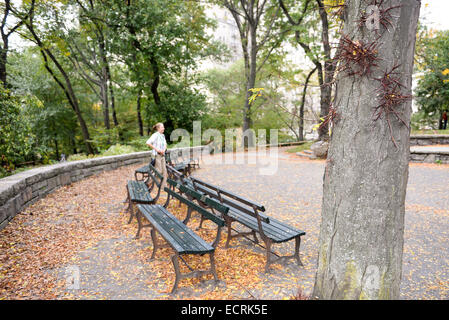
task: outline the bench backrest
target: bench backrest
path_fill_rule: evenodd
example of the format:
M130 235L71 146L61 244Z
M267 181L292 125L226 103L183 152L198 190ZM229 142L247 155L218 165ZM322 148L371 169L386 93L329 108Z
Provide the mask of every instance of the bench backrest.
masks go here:
M234 200L251 208L255 208L259 211L265 212L265 208L264 206L247 199L241 196L235 194L221 187L216 186L193 177L190 177L194 184L198 187L204 187L205 190L210 189L207 191L214 191L216 195L220 194Z
M200 192L204 193L217 200L221 203L225 205L233 208L240 212L242 212L262 220L267 223L269 223L269 217L261 213L265 211L265 207L252 201L245 198L237 195L220 187L211 184L195 178L191 177L191 181L193 181L196 190Z
M167 183L173 187L173 189L166 187L165 190L169 195L177 199L186 204L189 208L198 212L206 218L212 221L216 224L221 227L225 225L225 222L222 218L212 212L216 211L223 215L228 213L229 208L210 198L178 182L168 178ZM205 208L193 202L191 199L195 199L213 210L211 212ZM174 190L172 190L176 188L183 193L183 195L179 194Z
M167 171L168 173L173 180L183 180L185 179L185 175L177 170L172 166L168 164L166 165Z
M150 162L149 166L149 170L148 172L149 176L159 188L160 188L163 178L163 176Z

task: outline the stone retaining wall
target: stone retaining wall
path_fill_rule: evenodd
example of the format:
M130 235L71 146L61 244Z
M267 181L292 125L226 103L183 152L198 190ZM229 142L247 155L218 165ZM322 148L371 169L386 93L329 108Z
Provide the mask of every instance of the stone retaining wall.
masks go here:
M437 134L433 135L427 134L423 134L419 135L411 135L410 138L410 145L412 146L433 145L449 145L449 135L445 135L443 134L439 135Z
M122 155L103 157L77 161L60 163L58 164L36 168L7 177L0 180L0 230L4 228L14 217L18 213L28 206L52 192L57 188L78 181L95 174L125 166L148 162L150 158L150 151ZM194 148L194 152L201 152L205 146Z
M410 161L413 162L435 163L449 164L449 151L445 151L443 150L439 151L427 150L412 150L410 153Z

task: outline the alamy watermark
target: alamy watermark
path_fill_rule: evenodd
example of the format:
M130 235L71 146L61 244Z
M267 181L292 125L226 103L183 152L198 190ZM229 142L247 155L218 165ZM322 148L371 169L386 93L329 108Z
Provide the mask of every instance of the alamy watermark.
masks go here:
M201 146L202 141L208 141L208 148L203 148L202 153L202 159L204 163L217 165L224 164L241 164L258 165L260 175L273 175L277 172L278 166L278 129L270 129L268 132L265 128L256 130L250 129L244 131L238 128L230 128L225 130L224 138L220 130L208 128L202 132L201 125L201 121L194 121L192 134L188 131L184 129L176 129L170 134L170 142L178 142L172 147L180 149L183 157L189 157L191 150L188 148L193 141L193 147L197 147Z
M80 270L78 266L74 265L71 265L66 267L65 271L66 289L69 290L79 290L80 288Z

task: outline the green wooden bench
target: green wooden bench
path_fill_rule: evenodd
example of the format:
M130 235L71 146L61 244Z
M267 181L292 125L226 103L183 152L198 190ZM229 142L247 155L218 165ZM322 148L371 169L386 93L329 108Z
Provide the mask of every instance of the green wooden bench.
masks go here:
M137 181L144 181L148 179L148 175L149 167L148 165L145 165L135 170L134 174L136 182Z
M258 244L257 233L265 244L266 254L266 260L265 271L267 272L271 264L280 262L285 259L295 259L300 266L303 266L299 254L301 239L306 233L279 220L269 217L261 212L265 212L265 208L261 205L231 192L193 177L188 178L194 186L195 190L211 197L217 200L224 205L229 206L229 211L224 217L227 228L227 236L226 247L229 247L230 240L236 237L240 237L250 235L254 238L254 242ZM295 239L295 251L293 255L287 256L281 256L272 252L271 249L273 244L288 242ZM249 229L249 233L233 229L232 225L235 221ZM271 258L274 254L278 258Z
M155 204L159 198L160 194L162 181L163 177L151 164L147 164L148 169L147 173L149 178L145 181L139 181L131 180L127 182L127 197L128 207L127 209L130 213L130 217L128 223L129 224L132 220L135 215L138 223L138 228L136 238L140 238L140 230L145 227L142 223L139 212L134 213L133 204ZM157 194L154 198L150 193L154 186L157 186Z
M168 197L176 198L187 206L187 217L192 210L198 212L203 216L217 225L217 233L215 239L212 243L208 243L192 231L187 225L189 219L186 219L182 222L179 220L163 206L157 205L140 204L137 206L139 211L148 221L151 226L151 236L153 244L153 250L151 259L155 258L156 251L160 248L165 246L159 244L156 236L156 232L160 234L175 253L171 258L175 270L176 276L175 282L171 292L175 292L178 286L180 280L193 277L200 277L206 274L212 274L215 280L218 281L218 277L215 267L215 249L219 243L222 228L225 224L224 220L219 216L227 213L229 209L213 199L207 198L192 189L178 183L169 178L167 181L170 187L165 188ZM183 255L203 255L208 253L210 260L210 268L205 270L193 270L182 258ZM180 273L179 260L182 260L187 266L191 272L187 273ZM192 200L201 201L203 206L194 203ZM177 193L174 189L179 189L184 195ZM188 194L190 199L184 196Z
M166 152L165 158L166 160L166 164L169 165L177 170L177 171L182 172L187 175L189 175L191 167L186 162L182 161L180 161L178 157L172 150Z

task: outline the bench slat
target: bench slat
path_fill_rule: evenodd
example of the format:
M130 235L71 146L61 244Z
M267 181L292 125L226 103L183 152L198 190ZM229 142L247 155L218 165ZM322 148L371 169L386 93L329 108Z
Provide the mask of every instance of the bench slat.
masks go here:
M206 218L212 221L216 224L221 227L225 225L225 224L224 220L219 217L216 216L210 212L196 204L176 193L172 190L166 187L165 191L175 198L185 203L190 207L201 214ZM167 180L170 182L171 178Z
M149 203L153 202L153 199L151 195L148 190L148 186L144 183L146 182L140 181L139 181L132 180L128 181L127 186L129 194L131 201L145 203Z
M222 194L223 194L248 206L251 207L255 206L258 210L263 212L265 211L265 207L250 200L243 197L237 195L231 192L220 187L215 186L201 180L192 177L192 181L202 185L208 188L213 190L218 191Z
M149 172L149 166L147 165L144 166L139 168L134 171L138 173L144 174Z
M171 245L174 250L180 254L201 254L214 251L214 248L208 243L201 238L163 207L159 205L137 205L140 211L157 230L167 242Z
M279 243L284 242L290 240L299 235L305 235L305 232L289 226L282 222L278 220L274 219L270 217L270 223L266 223L262 221L262 227L264 234L275 242ZM259 230L258 226L257 219L247 214L241 212L237 212L230 210L228 213L228 215L249 228L253 230L258 231Z

